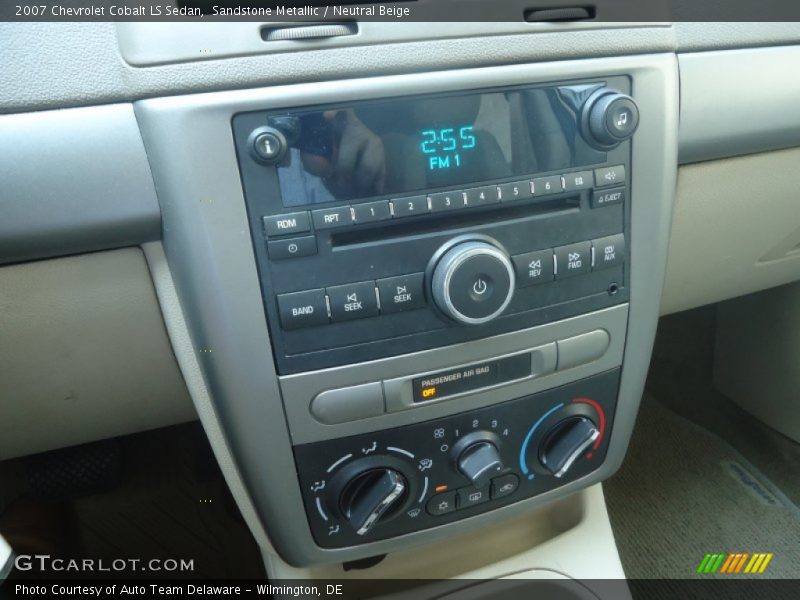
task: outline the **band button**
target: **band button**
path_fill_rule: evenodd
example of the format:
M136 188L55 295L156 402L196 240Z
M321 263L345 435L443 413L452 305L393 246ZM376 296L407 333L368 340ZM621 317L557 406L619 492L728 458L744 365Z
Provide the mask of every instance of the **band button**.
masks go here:
M328 323L327 309L324 290L316 289L286 294L281 294L277 296L280 317L283 329L290 330L320 325Z

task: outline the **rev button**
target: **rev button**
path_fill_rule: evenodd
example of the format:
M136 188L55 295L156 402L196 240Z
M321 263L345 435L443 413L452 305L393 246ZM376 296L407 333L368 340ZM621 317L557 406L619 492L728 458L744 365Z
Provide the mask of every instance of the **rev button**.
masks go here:
M514 256L512 258L516 272L518 286L523 287L551 281L554 279L554 272L553 249L547 249Z
M378 315L378 307L374 281L368 281L336 286L327 288L330 304L332 321L344 321L374 316Z

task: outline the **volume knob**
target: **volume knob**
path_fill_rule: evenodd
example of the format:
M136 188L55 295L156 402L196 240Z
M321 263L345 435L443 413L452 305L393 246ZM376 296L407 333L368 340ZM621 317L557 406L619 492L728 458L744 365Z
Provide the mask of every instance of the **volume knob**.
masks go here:
M440 310L451 319L466 324L478 324L485 323L499 316L509 304L513 296L515 281L514 269L507 254L494 245L480 241L467 241L454 246L444 253L433 271L431 289L433 299Z

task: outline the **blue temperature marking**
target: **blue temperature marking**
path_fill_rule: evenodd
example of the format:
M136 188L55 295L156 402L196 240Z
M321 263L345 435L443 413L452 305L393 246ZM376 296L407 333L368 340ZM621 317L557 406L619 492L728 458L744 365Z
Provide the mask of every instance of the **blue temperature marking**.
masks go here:
M539 425L550 415L564 406L564 402L553 407L538 419L530 429L526 435L520 451L519 461L522 472L528 476L529 470L526 459L527 447L533 434Z

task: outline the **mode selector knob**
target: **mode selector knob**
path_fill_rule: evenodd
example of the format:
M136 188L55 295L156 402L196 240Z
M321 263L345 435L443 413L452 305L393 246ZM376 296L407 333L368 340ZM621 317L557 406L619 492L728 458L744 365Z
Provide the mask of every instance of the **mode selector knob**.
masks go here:
M389 511L401 501L408 486L406 479L403 475L391 468L374 468L361 473L349 481L342 490L339 499L341 513L354 529L358 535L364 535Z
M475 487L482 487L488 483L491 478L497 475L504 467L499 449L499 441L496 435L489 432L474 432L464 437L454 446L453 451L459 472L469 479Z
M500 315L508 305L513 297L515 281L514 269L508 255L498 247L487 242L474 240L458 243L447 250L436 263L431 280L431 290L434 301L440 310L452 319L465 324L479 324L487 322Z
M582 123L584 130L584 136L591 145L601 149L611 149L632 136L638 127L639 121L639 112L637 104L631 97L615 90L605 88L596 92L589 97L583 107Z

